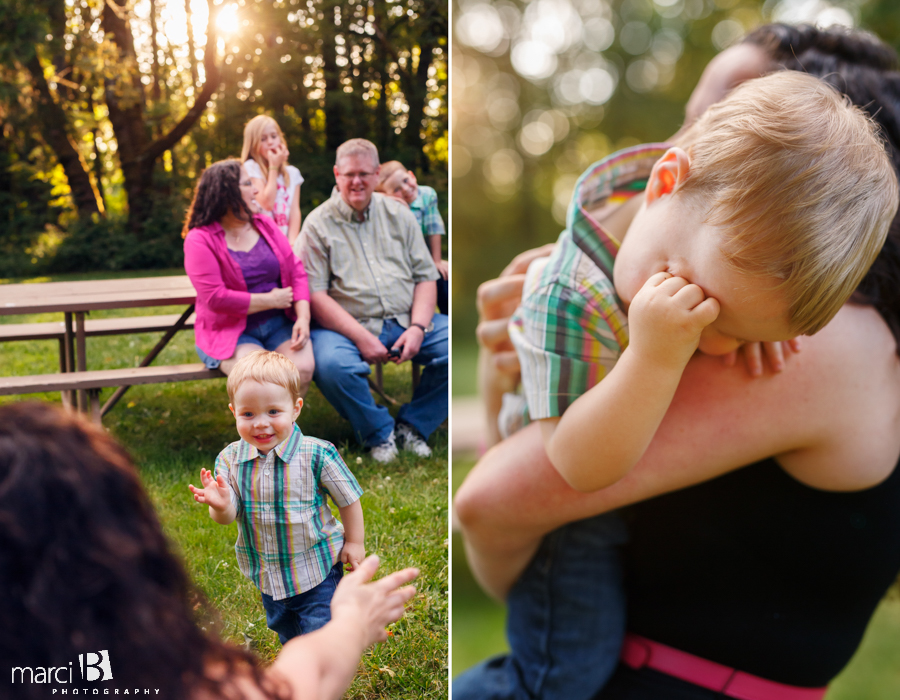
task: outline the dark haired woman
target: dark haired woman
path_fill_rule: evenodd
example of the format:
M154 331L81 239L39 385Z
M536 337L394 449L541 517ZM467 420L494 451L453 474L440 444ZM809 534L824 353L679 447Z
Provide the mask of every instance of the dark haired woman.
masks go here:
M219 698L340 698L353 678L363 649L386 638L385 625L398 619L415 588L398 588L416 577L416 569L405 569L368 584L379 563L372 556L339 583L332 602L332 622L321 629L287 643L271 667L264 672L255 657L201 630L193 614L199 600L180 562L172 554L150 502L124 449L100 428L48 404L31 402L0 406L0 655L4 668L0 696L28 700L49 697L53 693L147 694L168 700L193 700ZM82 671L80 655L94 666Z
M258 191L239 160L230 159L215 163L206 169L200 179L184 225L185 269L197 292L195 332L198 355L209 368L220 368L226 375L240 357L260 348L279 352L293 361L300 372L304 396L313 375L314 357L309 340L310 306L306 273L302 263L293 253L284 236L268 217L259 214L254 198Z

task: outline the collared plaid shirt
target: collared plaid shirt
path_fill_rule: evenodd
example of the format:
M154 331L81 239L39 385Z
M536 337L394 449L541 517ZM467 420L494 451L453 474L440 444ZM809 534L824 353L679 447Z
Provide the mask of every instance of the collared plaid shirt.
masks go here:
M345 310L370 332L377 336L381 332L383 320L393 318L404 328L408 328L415 286L421 282L437 280L440 276L414 216L403 202L375 192L361 222L357 220L355 211L344 202L336 187L331 197L304 218L302 230L306 242L303 255L311 293L325 291Z
M417 220L425 236L446 234L444 223L438 207L438 198L435 190L428 186L419 185L417 198L410 204L410 208Z
M566 230L562 232L555 250L542 270L529 271L522 302L510 321L509 330L521 364L523 389L528 408L528 417L533 420L561 416L573 401L605 377L615 364L628 342L627 318L613 286L613 265L620 243L605 231L598 222L630 197L644 190L652 167L668 148L663 144L647 144L620 151L591 166L578 180L568 212Z
M321 583L336 562L343 544L343 528L332 514L326 498L328 494L340 508L354 503L363 494L359 484L331 443L303 435L296 424L291 435L266 455L261 455L256 448L243 440L236 441L225 448L216 459L215 475L223 475L230 489L232 501L237 513L238 533L235 549L240 571L263 592L279 600L310 590Z

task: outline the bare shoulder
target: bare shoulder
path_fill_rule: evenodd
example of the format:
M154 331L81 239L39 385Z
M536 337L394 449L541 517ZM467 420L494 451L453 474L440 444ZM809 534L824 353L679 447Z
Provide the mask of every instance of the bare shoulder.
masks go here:
M827 327L814 337L804 338L803 352L791 361L783 376L783 391L792 394L785 398L797 413L798 422L809 434L808 446L779 456L782 466L797 479L811 486L828 490L857 490L873 486L888 477L896 466L900 455L900 361L895 340L879 314L869 307L846 304Z

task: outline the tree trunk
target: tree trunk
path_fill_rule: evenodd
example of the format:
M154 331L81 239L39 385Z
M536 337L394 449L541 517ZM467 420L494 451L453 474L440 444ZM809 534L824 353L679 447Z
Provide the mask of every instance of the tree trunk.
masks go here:
M324 8L324 17L321 28L322 41L323 72L325 84L325 121L326 149L330 152L335 151L346 139L345 112L345 103L343 90L340 79L341 71L336 62L337 52L336 36L338 31L334 21L334 10L340 3L326 2Z
M189 56L189 60L192 83L192 86L196 92L199 80L197 65L197 61L195 53L195 43L192 20L191 0L184 0L187 28L187 33Z
M119 50L119 59L126 68L122 73L131 75L130 85L111 80L106 80L105 93L109 117L116 139L129 210L129 226L139 234L152 209L151 191L156 160L167 150L173 147L190 129L206 108L206 104L218 86L219 72L215 62L216 33L215 28L216 9L213 4L214 0L208 0L209 16L204 63L206 71L206 81L202 90L184 117L166 134L152 141L146 125L144 96L136 61L133 39L124 8L114 5L113 0L106 0L101 18L101 25L105 33L111 37Z
M32 77L32 83L36 98L35 103L37 119L43 138L54 152L65 173L79 217L86 218L94 214L104 215L103 203L90 178L88 167L68 133L66 116L59 104L54 101L49 87L44 76L43 69L38 57L35 52L25 65Z

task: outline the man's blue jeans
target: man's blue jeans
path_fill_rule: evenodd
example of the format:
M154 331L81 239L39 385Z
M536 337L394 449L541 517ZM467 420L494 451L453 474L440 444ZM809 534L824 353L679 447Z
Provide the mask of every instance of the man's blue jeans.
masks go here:
M265 593L261 593L262 600L266 615L268 627L277 633L282 644L295 637L319 629L331 620L331 611L330 606L336 587L343 575L343 565L339 560L334 565L324 580L318 585L310 590L282 600L275 600Z
M605 684L616 667L625 630L625 602L618 548L627 538L626 526L616 515L606 514L566 525L546 536L533 560L508 595L507 635L510 647L510 654L490 659L458 675L452 682L453 700L588 700Z
M313 379L325 397L344 419L349 420L359 442L368 447L378 445L386 441L394 427L394 421L387 408L376 403L370 392L367 380L370 368L353 342L341 334L318 327L312 327L311 334L316 366ZM426 439L448 416L448 316L436 313L433 318L433 329L426 333L419 352L412 361L423 366L421 381L413 394L411 402L401 407L397 419L412 426ZM405 330L393 318L384 321L379 340L389 349Z

